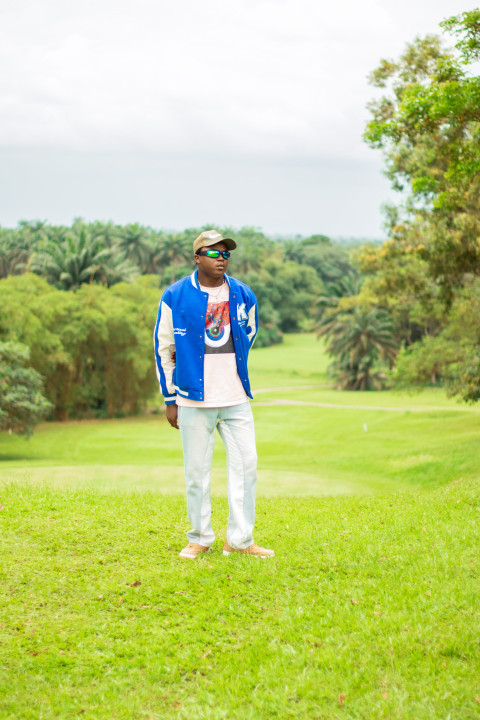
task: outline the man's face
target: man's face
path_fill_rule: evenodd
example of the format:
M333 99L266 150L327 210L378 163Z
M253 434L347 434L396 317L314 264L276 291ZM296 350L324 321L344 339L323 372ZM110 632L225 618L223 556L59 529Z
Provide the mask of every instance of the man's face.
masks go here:
M218 258L210 258L204 255L195 254L195 262L200 273L214 280L218 280L222 278L228 266L228 259L224 259L220 254ZM208 250L215 250L224 251L228 249L224 242L219 242L215 244L207 247L201 247L201 252Z

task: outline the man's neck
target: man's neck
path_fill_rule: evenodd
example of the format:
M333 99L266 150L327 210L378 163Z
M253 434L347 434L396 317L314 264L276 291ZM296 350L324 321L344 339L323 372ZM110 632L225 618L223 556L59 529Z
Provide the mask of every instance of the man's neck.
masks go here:
M214 279L210 278L199 271L198 276L198 280L200 285L207 287L215 288L220 287L224 283L225 279L224 275L219 279Z

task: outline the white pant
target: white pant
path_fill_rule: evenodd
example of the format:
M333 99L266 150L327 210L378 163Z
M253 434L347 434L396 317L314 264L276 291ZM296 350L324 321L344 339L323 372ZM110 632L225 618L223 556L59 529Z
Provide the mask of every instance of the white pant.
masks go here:
M193 528L187 534L188 540L209 547L215 538L211 523L210 479L216 427L224 443L227 451L229 517L227 529L227 541L233 548L244 549L253 543L252 535L255 517L255 500L257 459L253 416L250 404L246 402L238 405L216 408L186 407L181 406L177 409L184 456L188 516Z

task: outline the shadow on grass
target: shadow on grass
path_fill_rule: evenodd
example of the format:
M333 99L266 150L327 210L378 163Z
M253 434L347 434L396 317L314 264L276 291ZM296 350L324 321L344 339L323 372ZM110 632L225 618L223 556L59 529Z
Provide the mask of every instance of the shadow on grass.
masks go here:
M30 461L43 460L42 456L37 456L29 454L7 453L0 453L0 467L2 462L17 461Z

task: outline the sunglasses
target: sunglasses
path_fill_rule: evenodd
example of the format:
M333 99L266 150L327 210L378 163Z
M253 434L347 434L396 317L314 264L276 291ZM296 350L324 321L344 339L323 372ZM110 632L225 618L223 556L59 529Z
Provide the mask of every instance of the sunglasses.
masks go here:
M217 258L221 255L224 259L226 259L230 258L231 253L227 250L228 251L212 250L208 250L204 251L199 251L195 254L200 255L202 255L207 257L216 259Z

